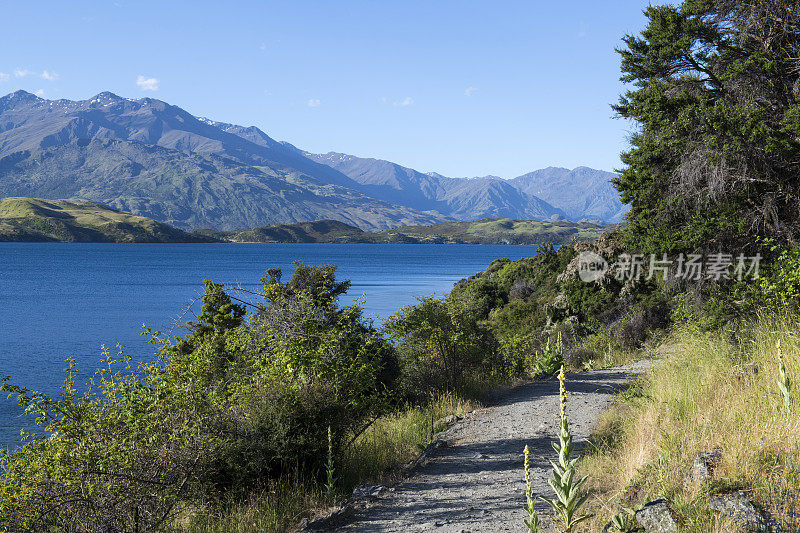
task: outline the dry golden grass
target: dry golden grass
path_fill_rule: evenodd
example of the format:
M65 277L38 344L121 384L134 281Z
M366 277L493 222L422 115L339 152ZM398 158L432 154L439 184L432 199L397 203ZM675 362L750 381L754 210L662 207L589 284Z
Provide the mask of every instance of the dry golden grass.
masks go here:
M664 496L672 500L688 531L725 531L724 525L716 523L707 505L708 494L738 488L751 490L754 498L789 530L797 531L800 517L800 403L797 396L800 383L800 318L784 316L761 318L734 341L722 334L685 331L676 334L672 340L679 348L636 387L621 395L620 402L602 417L594 442L581 464L582 473L590 475L593 506L598 515L587 528L596 531L622 506L634 507L648 498ZM682 486L683 476L697 452L722 450L723 460L712 484L697 491L685 491ZM785 359L788 376L798 383L791 392L791 408L786 410L777 382L780 357ZM735 369L754 362L759 371L737 377Z

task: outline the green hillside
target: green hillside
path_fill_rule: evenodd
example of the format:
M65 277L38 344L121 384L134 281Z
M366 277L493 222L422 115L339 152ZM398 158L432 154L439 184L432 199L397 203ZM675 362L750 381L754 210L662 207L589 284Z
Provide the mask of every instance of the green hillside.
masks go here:
M228 232L200 230L194 233L210 238L233 242L312 243L363 243L408 244L424 243L437 244L563 244L575 240L581 241L594 239L610 227L589 223L577 223L562 221L535 221L504 219L482 219L474 222L448 222L425 226L406 226L374 233L367 232L339 221L331 220L285 224Z
M610 227L591 223L578 223L563 221L546 221L514 220L506 218L492 219L486 218L471 222L448 222L425 226L409 226L383 231L377 234L386 238L386 242L409 241L439 243L509 244L563 244L575 240L584 241L596 238Z
M282 243L360 243L377 242L373 234L336 220L321 220L317 221L288 224L280 224L228 232L205 229L193 231L196 235L222 241L235 242Z
M562 221L533 221L505 219L483 219L472 222L449 222L426 226L406 226L374 233L334 220L324 220L267 226L227 232L207 229L186 232L151 219L112 209L103 205L84 201L75 202L13 197L0 200L0 241L33 242L249 242L272 243L371 243L394 244L416 243L483 244L563 244L575 240L581 241L594 239L610 227L588 223L577 223Z
M0 200L0 241L33 242L198 242L210 240L205 237L193 235L151 219L114 210L102 205L90 202L79 202L57 201L28 198L13 197Z

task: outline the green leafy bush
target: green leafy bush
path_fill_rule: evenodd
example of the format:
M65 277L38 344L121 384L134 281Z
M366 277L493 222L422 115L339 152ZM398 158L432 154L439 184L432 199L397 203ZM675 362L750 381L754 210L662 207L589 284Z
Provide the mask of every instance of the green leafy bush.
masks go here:
M778 253L776 260L771 265L760 280L760 287L766 304L774 309L789 308L796 308L800 300L800 247L795 247L780 249L774 247L773 251Z
M491 335L476 318L476 312L470 302L453 298L441 299L423 296L415 306L406 306L384 323L385 330L396 343L402 371L401 389L406 397L413 398L427 395L436 390L459 390L465 383L465 378L476 369L491 369L492 358L496 352Z
M72 383L76 371L71 364L61 396L54 398L4 382L3 391L16 395L27 412L37 415L40 432L27 435L22 450L2 458L5 475L0 483L0 529L7 531L44 531L53 528L69 531L140 531L157 529L192 504L213 502L249 493L288 473L324 476L329 448L334 454L388 404L388 390L397 372L393 348L362 320L359 306L339 307L336 298L347 290L348 282L335 282L334 266L312 267L299 264L289 282L281 283L279 270L269 271L262 290L251 303L228 294L222 285L207 282L200 317L189 323L190 335L172 342L162 339L157 361L133 368L125 355L107 359L81 395ZM246 319L245 305L254 312Z

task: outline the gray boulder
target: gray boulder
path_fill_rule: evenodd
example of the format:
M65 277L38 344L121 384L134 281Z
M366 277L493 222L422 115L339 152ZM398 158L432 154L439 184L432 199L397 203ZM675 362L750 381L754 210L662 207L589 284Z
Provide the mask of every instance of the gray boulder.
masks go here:
M717 495L711 496L709 502L710 508L721 516L729 518L741 531L750 532L772 532L778 530L772 526L769 519L765 513L754 504L749 499L744 491L738 491L733 493Z
M352 499L358 499L375 500L381 497L388 487L384 485L359 485L353 490Z
M685 475L683 484L685 490L690 491L695 490L712 479L714 470L723 457L720 451L713 451L711 452L703 452L697 455L694 459L691 467Z
M637 511L635 516L637 521L646 533L678 533L680 528L678 523L669 507L669 500L661 498L650 502Z
M438 427L448 428L453 425L460 420L461 417L453 414L446 416L437 420L433 426Z
M734 377L740 380L742 380L755 375L759 373L759 368L758 363L754 362L738 365L734 367L732 372Z

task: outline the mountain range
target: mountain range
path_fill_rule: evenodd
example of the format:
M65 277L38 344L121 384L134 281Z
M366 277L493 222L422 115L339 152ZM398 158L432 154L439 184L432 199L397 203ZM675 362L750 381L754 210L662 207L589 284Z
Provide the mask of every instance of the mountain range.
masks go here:
M261 130L197 117L178 107L152 98L128 99L106 92L84 101L47 100L21 90L0 98L0 197L22 196L49 199L88 200L186 229L203 228L226 230L323 219L337 220L372 232L403 226L485 218L594 220L607 223L619 222L625 210L609 181L615 174L582 167L575 169L547 168L509 180L492 177L465 179L420 172L391 162L336 153L314 154L275 140Z

